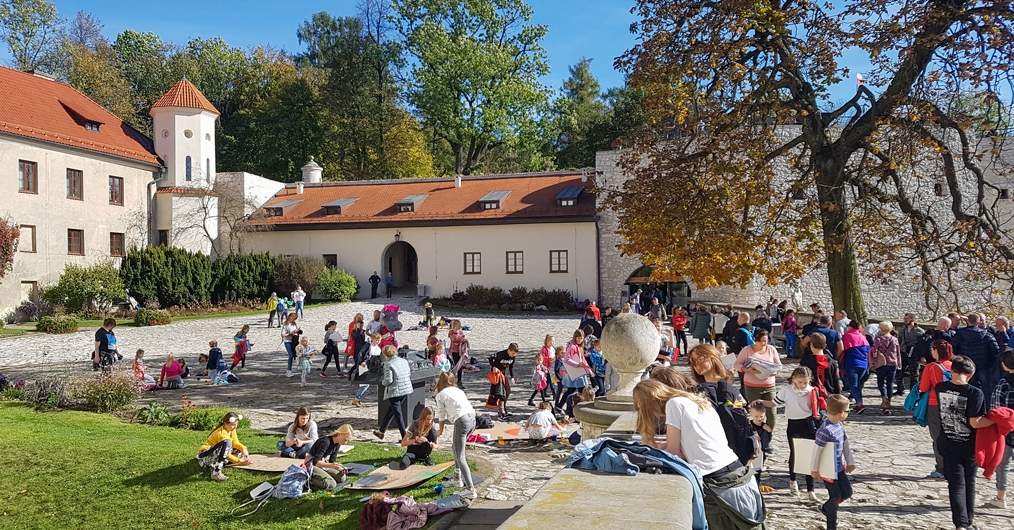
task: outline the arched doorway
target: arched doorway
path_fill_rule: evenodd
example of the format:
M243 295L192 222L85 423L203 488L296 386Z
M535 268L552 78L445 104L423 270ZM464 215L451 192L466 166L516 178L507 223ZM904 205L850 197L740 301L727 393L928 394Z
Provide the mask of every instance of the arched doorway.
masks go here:
M629 297L633 295L641 288L641 305L643 309L650 306L652 294L658 292L665 300L661 300L669 312L675 306L684 306L689 303L691 296L691 289L689 284L683 277L679 276L657 280L650 280L654 267L645 265L633 271L624 283Z
M402 241L396 241L388 246L384 253L382 267L384 271L384 276L388 272L392 272L394 286L397 288L414 285L418 283L418 258L415 250L409 243Z

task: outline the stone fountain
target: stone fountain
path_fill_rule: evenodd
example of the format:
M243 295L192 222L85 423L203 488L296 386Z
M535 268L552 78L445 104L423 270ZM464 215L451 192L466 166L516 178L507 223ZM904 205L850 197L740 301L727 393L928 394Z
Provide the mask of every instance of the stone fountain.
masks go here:
M634 431L634 421L624 421L620 432L613 433L618 427L609 428L622 417L628 420L634 420L633 389L640 380L645 370L656 358L659 345L659 335L653 324L644 316L630 313L619 315L611 320L602 331L601 344L603 355L619 374L619 384L610 391L606 396L597 398L594 402L581 403L575 407L574 415L582 424L582 439L591 439L600 437L608 430L618 438Z

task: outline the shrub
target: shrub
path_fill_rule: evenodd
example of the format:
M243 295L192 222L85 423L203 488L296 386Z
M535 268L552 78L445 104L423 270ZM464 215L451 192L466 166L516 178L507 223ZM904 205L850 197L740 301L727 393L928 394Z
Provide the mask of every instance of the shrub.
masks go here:
M169 423L170 417L166 406L158 403L154 399L150 404L145 406L138 410L135 416L135 420L143 424L158 425L165 425Z
M0 219L0 279L13 269L14 258L17 251L20 235L20 227L10 219Z
M274 289L284 296L293 291L298 284L308 295L312 295L318 284L318 278L326 268L326 264L321 258L305 256L284 256L276 259L273 280Z
M143 389L141 384L130 370L116 370L107 374L103 373L84 382L78 391L77 395L88 409L101 413L115 412L128 407L141 396Z
M79 322L77 318L71 315L55 315L41 318L36 326L36 330L52 334L58 334L73 333L79 331Z
M33 405L36 409L42 411L68 407L72 402L68 386L64 380L51 377L46 377L26 385L24 391L24 400Z
M470 284L466 289L465 293L466 299L470 304L476 304L481 306L496 305L498 306L509 302L508 294L501 287L485 287L480 285Z
M9 386L0 390L0 401L21 401L25 400L25 394L24 389L11 386Z
M325 268L321 273L318 279L318 287L320 291L332 301L342 302L346 302L350 301L356 297L360 289L359 283L355 277L343 270L332 268Z
M275 271L275 258L268 253L260 254L235 254L216 259L211 265L211 300L216 303L239 300L257 300L264 301L270 296L272 279Z
M169 311L160 309L140 309L135 312L134 321L135 326L143 326L166 325L172 322L172 317Z
M201 431L210 431L220 424L223 418L231 410L224 407L206 407L202 408L192 408L172 416L169 421L169 425L180 428ZM247 428L250 426L250 420L244 417L239 423L239 426Z
M203 254L172 247L155 246L131 249L122 261L119 274L130 293L143 307L154 300L164 307L191 305L209 301L212 276L210 258Z
M513 288L509 291L509 297L512 304L524 304L530 301L529 298L529 292L527 287L522 286L518 286Z
M19 312L26 316L29 321L36 321L40 316L40 310L39 306L30 300L24 300L19 306L17 310Z
M63 305L68 312L76 312L91 308L97 308L105 310L111 307L114 301L125 296L124 284L120 277L118 272L111 262L105 262L88 267L82 267L71 264L66 267L60 277L58 283L42 290L41 297L47 302L54 305Z
M536 303L536 305L543 305L552 310L569 310L574 309L574 304L573 297L570 291L565 289L553 289L545 292L541 300Z

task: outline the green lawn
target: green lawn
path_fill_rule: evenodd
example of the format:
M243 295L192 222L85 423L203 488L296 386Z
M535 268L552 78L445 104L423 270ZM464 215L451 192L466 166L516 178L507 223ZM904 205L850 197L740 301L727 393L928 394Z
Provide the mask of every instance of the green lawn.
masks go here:
M181 321L244 316L261 315L266 319L268 314L266 307L265 309L249 310L230 312L211 312L203 314L182 316L174 316L173 321ZM81 328L96 327L102 327L103 321L101 318L96 320L80 320L79 324ZM326 301L317 301L305 304L306 309L338 304L338 302ZM118 325L133 326L133 320L118 321Z
M264 481L276 482L279 475L227 468L228 482L212 483L193 457L208 433L124 423L112 416L72 411L38 413L22 403L0 403L0 424L3 430L3 472L0 477L0 528L34 529L41 528L272 528L313 528L358 529L359 499L370 492L343 490L332 495L316 491L297 500L270 500L254 515L239 520L231 516L229 511L249 498L249 490ZM403 453L393 448L355 441L355 448L344 461L385 465ZM240 440L256 453L274 452L278 436L241 428ZM434 500L439 475L411 490L397 490L396 494L407 493L422 501ZM450 454L434 453L436 462L450 461Z
M26 333L26 330L6 328L0 328L0 337L7 337L18 336Z

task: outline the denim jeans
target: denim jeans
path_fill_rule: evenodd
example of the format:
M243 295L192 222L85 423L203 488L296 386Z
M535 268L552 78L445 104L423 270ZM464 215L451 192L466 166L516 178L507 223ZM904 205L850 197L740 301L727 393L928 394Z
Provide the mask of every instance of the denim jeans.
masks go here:
M1000 463L996 470L996 489L999 491L1006 491L1008 482L1008 467L1014 455L1014 447L1005 444L1004 452Z
M849 389L852 397L859 406L863 403L862 388L864 382L868 375L867 370L862 368L846 368L846 385Z
M784 334L786 342L786 356L790 358L796 358L796 334L793 332L789 332Z
M303 301L298 301L294 303L294 311L300 319L304 317L304 313L303 309L304 303Z
M292 371L292 366L295 358L294 347L290 341L286 340L284 343L285 348L288 354L288 358L287 371L290 372Z
M360 385L356 393L355 398L357 400L361 400L363 396L366 392L368 389L370 385L366 384L362 384L364 385Z
M219 370L215 369L209 369L208 372L209 378L214 385L215 382L219 376Z
M186 384L180 376L176 376L174 377L169 377L165 378L162 382L163 386L169 382L175 382L178 386L179 389L186 388Z
M298 447L294 445L290 447L285 447L285 441L278 441L276 446L283 456L289 457L294 452L298 458L305 457L309 452L313 444L306 444L301 447Z
M468 413L463 415L454 421L454 426L452 442L452 451L456 468L459 475L466 489L471 489L474 487L472 477L466 459L466 441L468 436L474 432L475 428L475 414Z
M894 382L897 371L896 366L887 365L877 368L875 371L877 382L877 386L881 397L891 397L894 393Z

